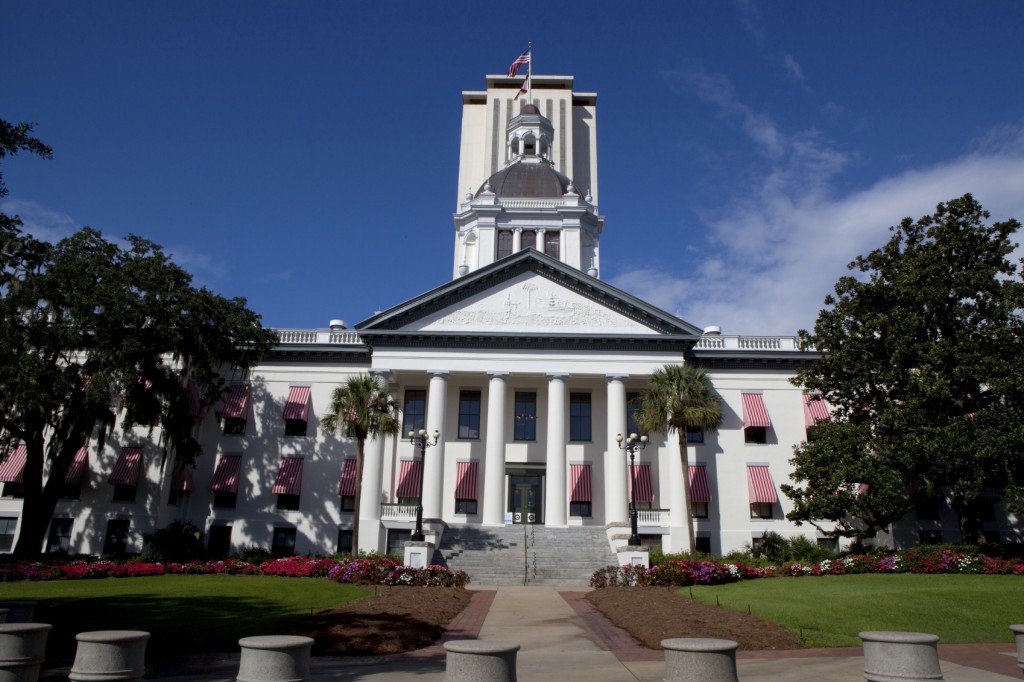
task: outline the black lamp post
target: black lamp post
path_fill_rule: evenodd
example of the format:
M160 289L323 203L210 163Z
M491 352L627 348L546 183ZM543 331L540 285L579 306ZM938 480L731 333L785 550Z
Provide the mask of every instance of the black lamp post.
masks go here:
M632 484L630 500L631 535L627 543L632 546L639 546L641 542L638 533L638 516L635 498L637 490L635 472L635 458L637 451L646 448L649 441L646 435L638 437L636 433L632 433L624 440L622 434L617 434L616 441L619 448L625 450L629 456L630 478Z
M416 524L415 529L410 538L411 541L422 541L425 539L422 522L423 516L423 502L422 498L425 472L425 455L427 447L437 445L440 434L438 430L434 430L432 434L433 442L430 442L427 431L421 428L418 432L414 430L409 430L407 440L420 449L422 468L419 483L419 495L416 513Z

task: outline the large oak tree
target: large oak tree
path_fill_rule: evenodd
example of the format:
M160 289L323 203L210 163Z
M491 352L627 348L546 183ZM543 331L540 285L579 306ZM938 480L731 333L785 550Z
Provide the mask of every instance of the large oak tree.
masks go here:
M804 389L822 394L832 408L832 418L813 427L810 439L794 449L794 484L781 487L795 504L789 518L800 523L823 519L839 523L839 534L866 538L906 515L923 497L948 497L959 522L963 542L983 543L982 518L994 494L1015 498L1024 483L1024 285L1011 257L1020 223L1013 219L988 225L989 214L970 194L938 205L934 214L915 221L908 218L892 228L888 243L849 264L856 275L841 277L819 315L812 334L801 330L802 343L824 352L821 360L794 379Z

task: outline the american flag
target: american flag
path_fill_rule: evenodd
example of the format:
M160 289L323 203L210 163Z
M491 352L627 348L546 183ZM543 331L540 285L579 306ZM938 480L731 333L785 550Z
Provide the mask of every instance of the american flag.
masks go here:
M531 59L530 48L528 48L524 53L515 59L508 69L508 76L511 77L516 75L522 65L529 64Z

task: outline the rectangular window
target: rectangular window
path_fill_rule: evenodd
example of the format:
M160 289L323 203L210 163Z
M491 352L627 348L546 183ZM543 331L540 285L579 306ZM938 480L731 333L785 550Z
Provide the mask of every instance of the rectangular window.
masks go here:
M224 434L229 435L244 435L249 408L249 396L250 388L248 384L239 384L232 386L224 402L222 412L224 423Z
M303 437L307 435L308 420L310 411L311 391L310 386L290 386L283 413L283 417L285 424L285 435Z
M458 439L480 439L481 392L470 390L460 391L459 408L459 423Z
M711 555L711 538L708 536L697 536L695 539L695 548L698 553L707 555Z
M943 541L943 535L941 530L920 530L919 533L920 544L941 544Z
M118 502L134 503L136 499L138 487L134 485L119 484L114 486L113 501Z
M755 502L750 504L750 516L754 519L769 519L773 518L773 504L768 502Z
M940 519L940 498L936 496L916 500L915 504L916 520L927 520L936 521Z
M560 233L556 231L549 231L544 234L544 253L549 256L558 259L560 258Z
M699 519L708 519L708 502L692 502L693 513L693 517Z
M591 397L589 393L573 392L570 395L570 441L590 441L592 438L591 427Z
M73 524L73 519L67 518L54 518L51 522L47 545L47 552L69 553L71 536Z
M826 537L824 538L817 538L816 543L818 547L832 552L839 552L839 547L838 538L832 537Z
M246 420L242 418L232 417L224 417L224 435L245 435Z
M415 431L417 432L425 427L426 391L415 389L413 390L406 390L403 411L403 425L402 434L403 438L410 431Z
M514 439L518 441L536 441L536 436L537 405L535 392L517 392L515 394L515 415Z
M277 495L276 509L283 511L295 511L299 510L300 502L300 494L288 494L282 493Z
M114 556L127 554L128 548L128 539L130 524L130 520L118 519L112 519L108 521L107 528L103 550L103 555L108 556Z
M745 444L767 444L767 428L765 427L752 426L744 428Z
M592 503L589 501L579 501L577 502L570 502L570 516L575 517L592 517Z
M637 424L635 420L635 414L640 405L640 394L637 392L627 392L626 397L626 409L627 433L622 435L626 437L630 434L635 433L643 436L643 432Z
M306 420L294 419L287 419L285 422L285 436L298 436L302 437L307 436L308 427L308 423Z
M295 552L296 528L278 527L273 530L273 537L271 551L272 557L284 557L293 556Z
M478 513L478 509L477 500L473 499L456 499L455 512L459 514L472 514L474 515Z
M536 230L523 230L521 234L521 249L526 250L524 249L531 248L536 249Z
M352 554L353 544L353 531L339 528L337 546L337 554L342 555L348 555Z
M15 534L18 518L16 517L0 517L0 552L7 552L11 551L14 545Z
M354 512L355 506L355 495L342 495L341 498L341 506L340 510L344 512Z
M511 230L499 230L497 237L497 259L505 258L511 255L513 250L513 234Z
M386 554L401 557L404 553L404 543L410 539L412 531L407 529L387 529L387 535Z
M700 428L686 426L686 442L690 444L704 444L704 433Z
M234 509L237 505L237 493L229 491L215 491L213 503L214 508L221 508Z
M229 525L212 525L209 530L207 553L211 559L221 559L229 555L231 550L231 541L232 527Z
M23 484L18 482L5 482L3 485L3 497L19 499L24 498L24 491Z

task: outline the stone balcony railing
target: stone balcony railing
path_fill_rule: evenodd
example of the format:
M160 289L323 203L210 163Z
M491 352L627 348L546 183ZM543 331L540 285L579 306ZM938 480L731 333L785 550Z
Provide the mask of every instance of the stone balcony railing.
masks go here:
M380 510L381 520L402 521L415 521L417 505L410 504L382 503Z
M637 517L638 525L649 526L663 526L667 527L669 524L670 510L664 509L637 509Z
M357 332L350 330L312 329L273 329L277 333L281 344L354 345L364 345Z
M807 350L801 346L799 337L791 336L777 336L705 335L694 345L694 350L725 350L748 351L787 351L796 352Z

